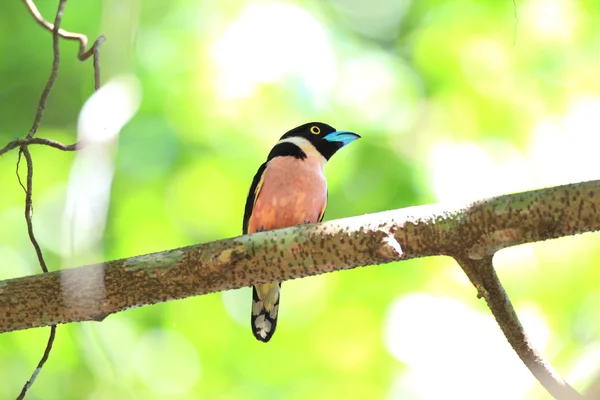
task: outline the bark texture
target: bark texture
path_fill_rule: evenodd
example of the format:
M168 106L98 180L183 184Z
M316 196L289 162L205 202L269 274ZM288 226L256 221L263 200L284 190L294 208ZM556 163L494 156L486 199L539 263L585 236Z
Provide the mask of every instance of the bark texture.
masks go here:
M502 196L474 203L464 208L445 209L440 205L419 206L327 222L312 226L301 226L259 233L114 261L14 279L0 281L0 333L54 324L91 320L99 321L111 314L134 307L273 281L298 278L332 271L432 255L449 255L457 259L478 260L491 256L501 248L600 229L600 215L596 212L600 198L600 181L592 181ZM484 285L475 279L474 283L483 297Z

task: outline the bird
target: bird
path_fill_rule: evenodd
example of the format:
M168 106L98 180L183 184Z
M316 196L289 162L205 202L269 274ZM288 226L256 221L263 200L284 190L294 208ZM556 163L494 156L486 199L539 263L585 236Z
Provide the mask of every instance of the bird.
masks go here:
M360 138L358 134L349 131L337 130L329 125L319 122L310 122L297 127L285 133L270 151L265 162L259 167L250 187L244 211L243 226L243 234L247 234L303 224L317 223L322 221L327 204L328 195L327 184L323 171L324 164L341 148ZM279 309L281 282L272 282L253 286L252 297L251 324L253 334L259 341L268 342L275 332Z

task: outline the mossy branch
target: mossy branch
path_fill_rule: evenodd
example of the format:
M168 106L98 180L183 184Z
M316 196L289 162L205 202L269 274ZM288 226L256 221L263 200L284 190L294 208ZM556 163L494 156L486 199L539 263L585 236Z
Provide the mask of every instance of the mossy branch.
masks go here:
M600 181L586 182L496 197L474 203L462 208L444 209L442 205L421 206L331 221L311 226L300 226L254 234L98 264L9 280L0 281L0 333L54 324L92 320L100 321L109 315L129 308L273 281L299 278L332 271L435 255L449 255L456 259L474 284L480 296L485 298L508 340L539 380L541 374L531 366L544 369L542 384L558 399L568 399L580 397L535 352L530 354L518 349L529 349L526 337L505 292L493 271L491 259L497 250L515 245L600 230Z

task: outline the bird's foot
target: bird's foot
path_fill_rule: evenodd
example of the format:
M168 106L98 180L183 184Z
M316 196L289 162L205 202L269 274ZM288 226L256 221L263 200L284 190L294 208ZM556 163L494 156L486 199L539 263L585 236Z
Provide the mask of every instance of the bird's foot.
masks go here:
M264 226L260 226L260 229L259 227L258 232L263 232L265 230Z

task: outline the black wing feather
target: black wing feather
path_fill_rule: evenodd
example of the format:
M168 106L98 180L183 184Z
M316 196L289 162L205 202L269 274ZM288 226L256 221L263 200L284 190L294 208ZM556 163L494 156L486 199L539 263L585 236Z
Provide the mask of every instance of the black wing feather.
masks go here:
M251 184L246 202L245 207L243 222L243 234L248 234L248 226L250 217L251 217L255 201L257 197L258 193L256 193L260 181L266 168L267 163L265 161L259 168L253 179L252 184Z
M324 206L323 209L322 213L321 213L318 221L319 223L322 222L324 217L328 202L328 190L327 188L326 197L326 201Z

